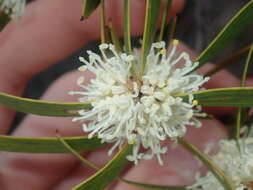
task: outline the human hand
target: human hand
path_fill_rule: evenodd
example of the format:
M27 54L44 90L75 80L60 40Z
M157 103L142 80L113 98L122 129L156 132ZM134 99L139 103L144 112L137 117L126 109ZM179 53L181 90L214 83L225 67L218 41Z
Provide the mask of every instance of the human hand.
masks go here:
M11 23L0 35L0 45L1 49L0 54L0 91L16 95L20 95L25 87L27 81L31 76L52 64L62 59L91 40L99 38L99 18L97 12L89 19L83 22L79 22L81 8L81 0L72 2L65 0L38 0L28 6L25 14L20 21ZM0 164L0 185L1 189L34 189L38 190L53 189L59 190L69 189L91 175L92 171L88 168L84 168L77 160L70 155L62 155L7 153L1 153ZM163 156L164 162L164 167L158 165L156 159L148 161L142 161L136 166L129 169L125 174L126 179L151 183L168 184L175 185L187 183L193 181L193 173L200 168L192 156L181 149L181 147L173 150L169 150L167 154ZM81 128L78 124L72 123L70 118L53 118L30 115L29 114L13 134L14 136L41 137L55 136L55 130L58 130L62 136L75 136L84 134ZM195 129L189 130L187 137L190 141L202 148L209 142L216 142L218 139L226 137L226 133L222 124L217 120L203 120L203 127L200 129ZM77 88L75 82L80 74L79 72L70 72L54 82L41 99L52 101L76 101L76 99L68 95L68 91ZM133 12L134 18L132 23L133 35L137 35L142 33L144 17L144 6L143 1L133 1ZM208 84L208 88L217 87L236 86L240 83L233 76L223 70L220 74L216 74ZM108 150L104 148L96 151L86 153L84 157L100 167L110 159L107 155ZM0 130L2 134L6 133L13 118L14 112L0 106L0 119L1 123ZM122 28L120 15L122 11L119 7L122 7L118 1L111 1L108 14L114 14L113 21L116 25L118 29ZM134 189L134 187L121 183L119 183L110 188L121 190ZM178 12L182 6L182 1L177 0L174 5L173 12ZM231 110L219 110L219 113L224 113ZM218 112L216 108L212 113ZM183 46L184 51L189 51ZM87 73L87 78L92 75ZM227 80L220 80L222 78L226 78Z

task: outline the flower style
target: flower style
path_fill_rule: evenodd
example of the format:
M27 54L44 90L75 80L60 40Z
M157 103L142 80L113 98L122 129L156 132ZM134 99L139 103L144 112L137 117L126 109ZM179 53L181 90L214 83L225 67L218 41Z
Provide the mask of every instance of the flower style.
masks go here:
M89 119L89 124L83 123L83 130L89 133L88 137L90 138L96 135L104 142L116 142L109 152L110 155L116 147L120 147L125 141L133 145L133 150L132 155L128 155L128 159L137 163L139 159L151 159L153 155L157 155L159 163L163 164L159 154L163 154L167 151L166 147L162 147L161 142L168 138L173 140L186 134L186 125L200 127L201 123L195 117L204 115L200 111L201 107L197 105L197 101L193 99L192 93L198 91L203 83L209 79L192 72L199 63L192 63L187 53L183 52L178 56L176 52L178 41L174 40L170 53L167 56L164 42L153 43L146 60L145 71L140 81L137 81L131 74L131 68L133 63L138 65L140 59L138 54L130 55L123 53L117 53L113 45L109 44L101 44L100 47L102 57L90 51L86 52L89 54L89 61L86 61L82 56L79 60L86 65L81 67L81 71L86 68L97 77L91 80L88 86L83 85L84 77L78 78L78 85L85 90L77 92L70 92L71 95L82 95L80 102L90 102L93 107L93 110L79 110L80 117L73 118L73 121L78 121L83 122ZM189 101L185 102L178 94L189 94ZM140 148L151 149L151 153L142 153ZM184 62L183 67L176 66L180 62ZM106 54L111 52L110 56Z
M0 0L0 9L6 13L11 19L16 19L20 17L23 13L25 8L26 2L26 0Z
M238 146L235 140L222 140L220 143L220 152L213 156L212 155L212 159L217 166L221 168L226 176L228 176L233 182L237 190L249 190L253 189L253 138L247 138L239 140L240 147L239 151ZM195 190L209 190L213 189L218 190L224 190L223 186L219 182L213 175L211 172L208 172L206 176L202 177L198 177L196 183L188 187L188 189Z

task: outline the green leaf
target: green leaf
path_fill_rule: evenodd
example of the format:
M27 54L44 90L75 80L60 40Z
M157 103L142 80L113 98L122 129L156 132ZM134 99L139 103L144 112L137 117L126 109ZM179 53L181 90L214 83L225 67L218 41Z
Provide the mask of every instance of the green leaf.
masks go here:
M124 0L124 18L123 16L124 20L124 43L126 51L127 54L131 54L132 53L131 40L131 24L130 22L131 18L130 20L131 12L131 4L130 6L131 0Z
M247 87L236 87L234 88L224 88L214 89L204 90L193 93L191 94L194 96L194 100L197 100L199 105L206 106L213 106L234 107L249 107L253 106L253 88ZM178 96L183 98L186 102L188 99L188 95L183 94L185 95L178 95Z
M126 145L121 149L123 150L119 151L109 163L96 173L82 183L76 186L73 190L102 190L116 178L128 162L126 158L127 155L131 152L132 148L132 146Z
M162 21L161 27L158 39L158 41L162 41L164 38L165 27L167 22L168 15L171 8L172 2L172 0L166 0L166 6L163 12Z
M199 62L199 67L211 60L212 58L222 52L223 49L239 35L240 35L242 31L248 27L249 25L253 23L253 0L252 0L242 8L228 23L217 36L210 44L199 56L196 60L196 62Z
M252 61L253 47L253 42L252 44L249 51L246 61L244 68L244 70L242 76L241 83L241 87L244 87L245 85L247 75L248 71L249 65Z
M37 100L19 97L3 93L0 93L0 104L1 104L11 109L13 109L20 112L39 115L48 116L66 117L69 116L74 116L78 115L70 112L82 109L90 109L92 108L90 104L86 103L79 103L81 102L75 103L69 102L67 103L43 101L44 100Z
M187 150L198 158L207 168L221 184L224 188L226 190L235 190L233 183L224 173L220 168L216 166L216 164L209 159L207 155L204 154L200 151L192 144L191 144L184 139L182 138L178 138L178 142Z
M242 75L241 82L240 86L243 87L245 86L246 80L247 75L250 62L251 62L253 50L253 44L252 44L248 54L244 68L243 74ZM240 149L239 142L240 141L238 141L240 137L240 131L242 123L242 111L243 111L241 107L239 107L237 111L236 120L235 137L237 140L238 146Z
M27 138L23 137L5 136L0 136L0 151L11 152L16 152L37 153L67 153L70 151L66 150L66 149L58 138ZM106 144L101 144L100 139L96 138L93 138L89 139L86 137L65 137L64 140L66 142L74 149L77 151L87 151L92 150L105 145Z
M175 16L166 27L166 36L165 34L164 40L168 46L170 44L175 35L176 28L177 22L177 16Z
M91 167L89 168L96 170L94 171L98 171L100 169L97 166L87 160L78 153L75 149L71 147L72 146L68 144L66 140L65 142L65 139L61 137L57 134L59 140L63 145L69 152L70 153L82 163L86 166Z
M234 138L236 139L239 150L240 149L239 142L240 136L240 132L242 121L241 123L242 119L241 120L242 116L242 109L240 106L237 110L236 117L236 123L235 128L234 132L235 130Z
M82 15L81 20L88 18L99 5L100 4L100 0L83 0L83 4Z
M122 49L122 45L118 36L115 28L112 22L109 22L110 35L113 43L117 52L121 52L123 51Z
M101 39L101 43L108 43L108 40L106 34L106 24L105 17L106 19L105 12L105 4L104 0L100 0L101 4L100 2L100 31Z
M148 184L136 182L123 179L120 179L123 181L127 183L128 184L133 185L138 187L142 187L143 189L154 190L186 190L186 187L184 186L164 186L160 185Z
M124 44L125 50L127 54L132 54L131 36L131 4L131 0L124 0L124 14L123 18L124 28ZM136 68L137 62L133 60L131 68L131 72L133 77L137 78L137 73Z
M145 22L143 38L142 42L141 57L141 75L144 73L146 57L148 53L154 37L157 28L158 18L159 20L160 4L161 0L147 0L146 3L146 11Z

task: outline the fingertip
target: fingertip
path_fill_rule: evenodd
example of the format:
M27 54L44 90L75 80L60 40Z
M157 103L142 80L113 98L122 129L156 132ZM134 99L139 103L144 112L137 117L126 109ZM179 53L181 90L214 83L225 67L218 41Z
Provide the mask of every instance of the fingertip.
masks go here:
M183 9L185 4L185 0L173 0L172 9L172 13L174 13L174 15L178 13L182 12Z

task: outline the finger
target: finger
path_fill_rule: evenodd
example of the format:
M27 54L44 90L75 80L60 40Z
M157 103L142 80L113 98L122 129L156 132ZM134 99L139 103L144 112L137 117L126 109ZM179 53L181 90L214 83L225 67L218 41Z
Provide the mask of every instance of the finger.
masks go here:
M66 57L89 41L99 38L99 17L98 10L88 19L82 22L79 22L82 4L82 0L68 1L70 0L38 0L28 5L24 15L19 21L10 23L0 35L0 68L0 91L17 95L21 94L28 79L34 74L54 63ZM139 0L137 1L132 1L132 34L135 35L141 34L143 29L145 0ZM115 25L120 28L122 20L121 13L122 1L116 1L112 0L108 1L107 14L112 18ZM1 124L0 129L0 133L5 133L13 117L14 112L0 106L0 118ZM174 4L172 13L178 12L182 7L183 0L177 0Z
M204 84L204 87L207 89L219 88L236 87L240 85L240 82L238 78L237 78L232 74L226 70L225 71L224 69L220 71L211 76L208 82ZM216 115L216 116L220 116L233 113L235 112L235 109L234 108L226 107L204 107L203 110L205 112ZM182 51L188 52L193 60L195 60L197 57L196 53L191 50L185 45L182 42L180 46L179 45L179 50ZM197 71L198 73L203 74L210 70L210 69L214 68L214 65L210 63L208 63L198 69Z
M201 169L203 173L203 168L196 159L195 157L180 146L178 146L174 149L170 148L168 152L163 156L164 165L160 166L155 158L151 160L147 161L142 160L139 164L131 169L124 177L125 179L144 183L148 183L162 185L183 185L190 184L194 181L195 173ZM186 136L187 140L195 145L202 150L206 147L212 143L217 150L217 142L221 139L226 137L227 135L222 124L216 120L202 120L203 127L198 129L194 128L188 130L188 134ZM141 190L141 189L125 183L120 182L116 185L115 190Z
M34 156L22 154L3 154L1 163L2 163L4 170L2 171L9 171L1 174L5 185L10 186L14 189L15 184L10 183L12 176L19 178L15 175L21 176L24 171L34 177L33 186L42 187L46 188L50 185L54 184L63 178L67 175L69 171L68 169L74 167L76 163L71 157L66 156L53 158L51 155L46 155ZM37 116L28 116L19 128L15 131L14 135L21 136L41 137L42 136L55 136L55 130L58 129L63 136L66 135L71 136L79 134L82 134L80 127L75 128L75 125L66 117L64 121L59 118L48 118ZM73 90L71 86L76 86L74 81L80 74L75 72L68 75L59 80L53 85L50 88L48 93L44 97L45 99L50 100L67 101L71 101L71 97L66 95L68 91ZM26 181L21 178L20 177L17 181L21 182L16 184L23 184L25 187L32 182ZM47 168L48 164L52 163L53 166L48 170L42 170L35 167L37 163L43 168ZM23 162L32 163L26 166L20 164L20 159ZM57 163L64 163L64 167L60 167ZM52 170L56 175L52 176ZM45 180L48 183L44 183Z
M252 87L253 85L253 76L251 76L247 78L246 82L246 86L248 86Z

